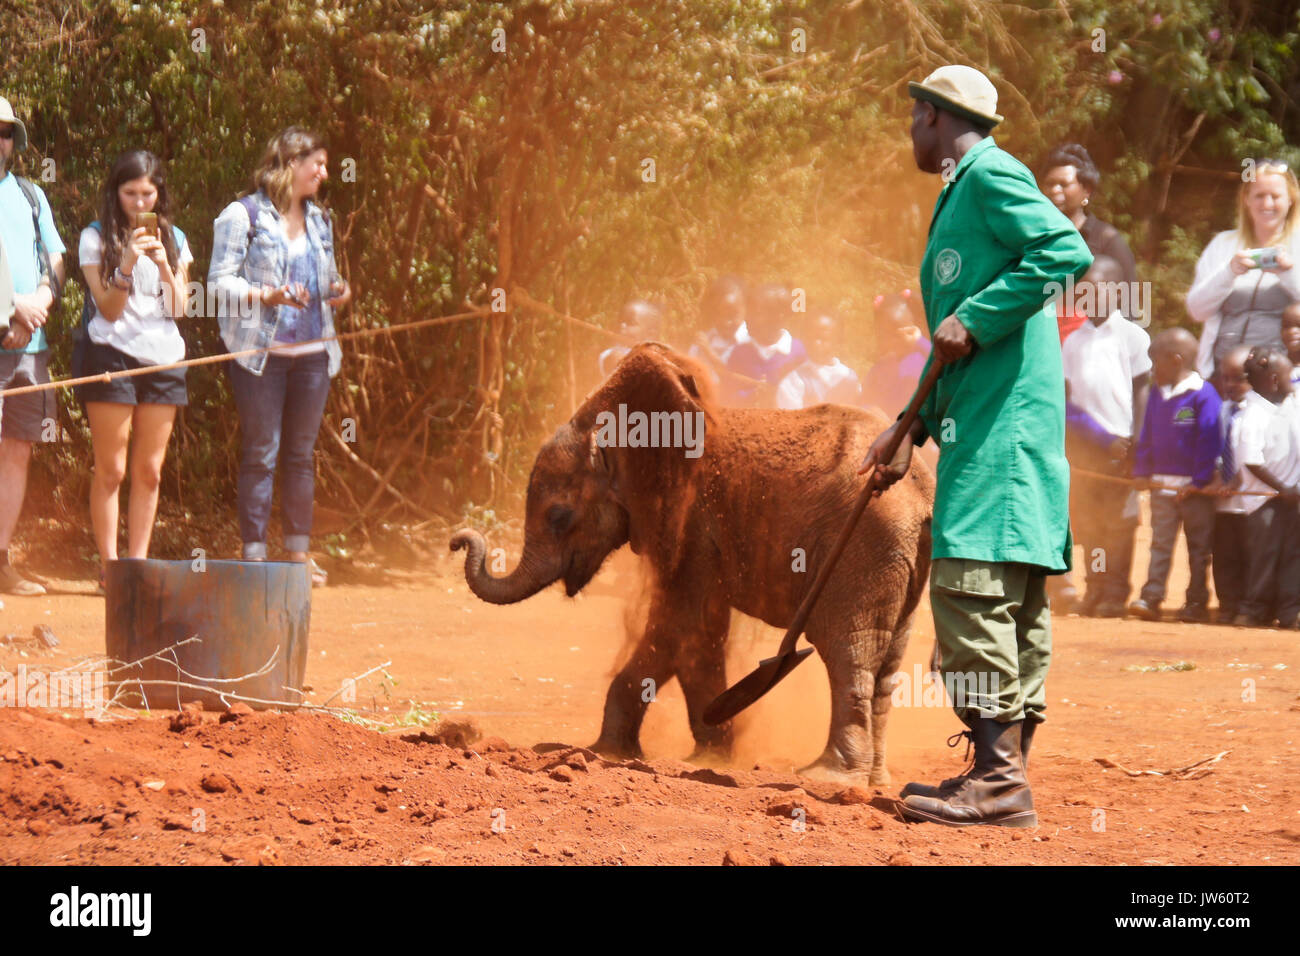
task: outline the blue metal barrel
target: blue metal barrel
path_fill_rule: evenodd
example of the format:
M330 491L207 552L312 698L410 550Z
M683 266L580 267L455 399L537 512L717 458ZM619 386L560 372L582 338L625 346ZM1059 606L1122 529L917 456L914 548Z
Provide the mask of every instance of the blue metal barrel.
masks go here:
M223 707L220 694L207 690L135 682L161 680L199 685L265 702L248 704L255 709L302 702L310 620L311 586L306 564L293 562L207 561L170 561L143 559L122 559L109 562L105 572L107 657L111 660L135 665L125 670L110 662L109 696L121 686L123 704L175 710L188 701L201 701L209 707ZM152 658L145 659L192 636L199 639ZM261 676L243 678L265 668Z

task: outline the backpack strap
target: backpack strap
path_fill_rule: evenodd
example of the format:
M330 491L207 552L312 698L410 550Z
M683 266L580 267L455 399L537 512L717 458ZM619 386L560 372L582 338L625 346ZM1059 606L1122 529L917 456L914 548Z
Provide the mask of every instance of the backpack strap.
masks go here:
M38 188L29 180L15 174L15 178L31 209L33 225L35 248L42 275L48 279L54 299L57 303L61 291L57 278L53 272L51 258L42 236L40 222L40 205Z
M249 226L246 241L250 245L256 233L256 223L258 207L255 194L251 194L239 198L239 203L244 207L249 219Z
M96 304L88 284L85 285L79 335L83 336L87 334L88 327L94 315L96 308ZM88 225L102 234L102 228L96 219Z

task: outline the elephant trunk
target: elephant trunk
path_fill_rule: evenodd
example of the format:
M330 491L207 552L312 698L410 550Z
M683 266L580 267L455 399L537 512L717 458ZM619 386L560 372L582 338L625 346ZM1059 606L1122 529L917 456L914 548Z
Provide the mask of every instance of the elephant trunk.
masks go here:
M526 540L523 554L514 571L502 577L494 577L486 567L486 544L482 535L475 530L465 529L456 533L450 541L451 551L466 549L465 572L467 583L474 594L486 602L499 605L516 603L531 596L560 578L564 570L558 548L544 553L535 543Z

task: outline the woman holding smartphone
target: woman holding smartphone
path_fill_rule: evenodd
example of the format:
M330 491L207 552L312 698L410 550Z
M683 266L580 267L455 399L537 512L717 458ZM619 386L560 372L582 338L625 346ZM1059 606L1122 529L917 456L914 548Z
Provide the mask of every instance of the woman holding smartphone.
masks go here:
M162 162L150 151L136 150L122 154L113 165L102 189L99 218L81 232L78 259L94 309L88 303L85 336L76 354L76 375L90 375L179 362L186 350L176 320L184 315L188 267L194 260L183 233L173 225ZM188 404L184 367L76 386L75 393L84 406L92 437L94 469L90 495L92 526L102 562L118 558L119 491L129 465L131 484L127 521L129 558L147 558L156 513L162 465L178 407Z
M266 540L277 460L281 467L281 521L288 560L308 562L314 586L324 585L325 575L308 556L314 497L314 448L330 386L341 365L341 350L335 338L334 312L351 301L351 290L338 274L331 221L316 197L327 178L327 148L321 136L293 126L271 139L253 176L251 191L224 209L214 224L214 245L208 279L218 292L221 335L229 350L271 349L235 359L228 365L240 421L241 457L238 484L238 508L244 560L265 560L268 556Z

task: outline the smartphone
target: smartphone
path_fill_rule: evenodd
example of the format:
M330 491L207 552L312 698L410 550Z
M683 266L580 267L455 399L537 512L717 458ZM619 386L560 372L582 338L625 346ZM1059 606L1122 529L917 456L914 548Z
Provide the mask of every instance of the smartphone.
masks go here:
M157 214L152 212L142 212L134 214L134 228L144 227L153 238L160 238L160 234Z

